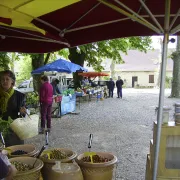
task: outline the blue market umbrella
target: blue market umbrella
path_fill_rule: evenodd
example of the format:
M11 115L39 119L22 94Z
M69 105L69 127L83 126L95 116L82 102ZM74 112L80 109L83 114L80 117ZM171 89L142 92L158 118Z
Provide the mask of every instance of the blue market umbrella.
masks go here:
M76 64L62 59L59 59L53 62L43 66L37 69L32 71L31 74L41 74L42 72L49 71L54 71L61 72L70 73L78 71L85 71L87 72L88 70L81 66Z

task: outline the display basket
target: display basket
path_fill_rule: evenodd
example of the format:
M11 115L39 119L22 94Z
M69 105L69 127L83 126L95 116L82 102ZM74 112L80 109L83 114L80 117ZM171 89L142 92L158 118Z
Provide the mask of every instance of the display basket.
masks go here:
M57 96L55 97L54 98L54 102L57 103L61 102L62 100L62 96Z
M31 115L29 119L29 117L23 118L19 118L13 121L10 125L10 127L14 132L21 140L25 140L26 139L31 138L38 135L38 130L39 116L35 114L33 115Z

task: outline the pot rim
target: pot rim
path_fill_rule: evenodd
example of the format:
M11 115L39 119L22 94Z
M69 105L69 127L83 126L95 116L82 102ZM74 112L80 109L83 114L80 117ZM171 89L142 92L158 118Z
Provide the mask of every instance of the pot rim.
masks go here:
M84 153L77 156L76 158L76 162L77 162L79 166L92 167L105 167L110 166L116 164L118 160L116 156L111 153L105 152L95 152L96 154L101 156L105 155L109 155L113 157L112 160L111 160L107 162L98 163L84 162L79 159L82 159L82 157L85 157Z
M45 150L40 157L41 160L45 163L50 163L54 164L56 160L57 161L61 161L62 163L65 162L70 161L76 158L77 154L78 153L76 153L70 149L66 148L51 148L46 150ZM72 155L64 159L46 159L42 158L42 155L49 151L51 151L55 149L62 150L63 151L64 149L65 152L68 151L72 153Z

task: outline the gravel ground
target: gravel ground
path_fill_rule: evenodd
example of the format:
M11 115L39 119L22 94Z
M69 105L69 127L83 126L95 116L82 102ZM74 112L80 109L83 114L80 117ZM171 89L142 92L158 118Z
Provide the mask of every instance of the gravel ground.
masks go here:
M149 151L149 143L152 138L152 133L153 121L156 120L155 107L158 106L159 94L159 90L155 89L123 89L123 99L116 98L116 92L114 98L110 98L97 102L95 99L90 102L86 101L82 103L81 102L80 111L77 105L77 111L81 113L77 115L66 115L59 119L53 119L52 126L52 131L49 137L50 147L58 147L69 148L75 151L79 154L89 150L87 149L89 135L91 132L94 136L92 146L92 151L102 151L111 152L118 157L118 163L114 180L144 180L145 174L146 156ZM174 108L173 106L174 102L178 102L180 99L171 99L167 97L170 95L170 90L166 90L165 93L164 105L171 106L170 118L173 119ZM26 142L35 144L40 148L45 143L45 139L43 135L39 135L39 136L29 140Z

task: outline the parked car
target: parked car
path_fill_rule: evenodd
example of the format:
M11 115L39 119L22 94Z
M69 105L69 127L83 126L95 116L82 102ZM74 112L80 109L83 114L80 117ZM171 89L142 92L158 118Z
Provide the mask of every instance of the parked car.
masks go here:
M21 83L16 89L16 90L21 92L24 93L34 92L33 81L33 79L31 78L28 80L26 80Z

